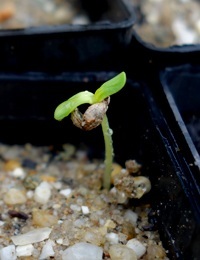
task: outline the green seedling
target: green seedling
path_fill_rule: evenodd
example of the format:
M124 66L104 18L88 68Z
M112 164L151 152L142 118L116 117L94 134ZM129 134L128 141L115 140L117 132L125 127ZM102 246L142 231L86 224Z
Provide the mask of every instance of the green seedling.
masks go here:
M124 86L126 82L126 75L124 71L119 74L111 79L107 81L97 89L95 93L87 91L80 92L76 94L67 100L58 105L54 113L54 118L59 121L63 119L71 114L71 118L75 126L76 126L84 130L91 130L95 128L101 124L104 138L105 146L105 169L103 179L103 188L110 189L112 167L114 154L112 138L112 130L110 129L108 119L106 113L110 100L110 96L116 93L121 90ZM90 105L83 115L79 110L78 107L84 104L90 104Z

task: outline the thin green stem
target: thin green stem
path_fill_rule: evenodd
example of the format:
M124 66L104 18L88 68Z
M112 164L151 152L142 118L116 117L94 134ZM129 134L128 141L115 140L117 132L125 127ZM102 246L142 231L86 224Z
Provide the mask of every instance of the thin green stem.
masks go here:
M113 148L112 135L112 131L109 127L108 119L106 115L105 115L101 124L104 138L105 146L105 170L103 178L103 187L109 190L111 182L111 176L113 159L114 153Z

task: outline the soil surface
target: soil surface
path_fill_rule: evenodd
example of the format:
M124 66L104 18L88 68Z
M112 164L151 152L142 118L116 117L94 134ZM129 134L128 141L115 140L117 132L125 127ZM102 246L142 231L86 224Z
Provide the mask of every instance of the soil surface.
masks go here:
M167 47L172 45L195 44L200 43L200 2L195 0L153 0L130 0L133 4L136 13L137 19L136 25L134 27L135 30L144 41L151 43L156 46L163 47Z
M5 260L4 256L9 256L9 260L20 259L30 260L35 259L71 259L92 260L111 259L115 260L154 259L167 259L165 250L162 245L158 232L152 224L148 222L148 215L151 210L151 205L134 206L134 201L143 196L141 192L145 190L143 185L134 186L134 181L130 195L130 186L133 180L146 177L142 176L142 167L134 160L127 161L124 167L113 163L112 186L109 191L102 188L102 179L104 167L103 161L97 160L88 160L86 149L77 149L72 145L66 144L59 151L52 146L38 147L28 144L21 146L17 145L9 146L1 143L0 150L0 258Z
M0 0L0 29L17 29L22 28L39 26L48 25L71 24L85 24L89 23L88 18L81 8L78 0L17 0Z

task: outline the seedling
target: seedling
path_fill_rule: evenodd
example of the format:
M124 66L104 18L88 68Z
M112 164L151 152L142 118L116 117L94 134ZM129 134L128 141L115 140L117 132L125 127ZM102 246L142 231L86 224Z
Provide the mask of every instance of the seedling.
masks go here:
M84 130L91 130L95 128L101 124L104 138L105 146L105 169L103 179L103 187L107 189L110 188L113 159L114 154L112 138L112 130L110 129L108 119L106 113L110 100L110 96L116 93L121 90L124 86L126 82L126 76L125 72L121 72L121 73L109 80L104 83L101 87L97 89L95 93L87 91L80 92L76 94L70 98L59 105L56 109L54 113L54 118L59 121L71 114L71 118L75 126L76 126ZM90 104L90 105L83 115L78 109L78 107L83 104Z

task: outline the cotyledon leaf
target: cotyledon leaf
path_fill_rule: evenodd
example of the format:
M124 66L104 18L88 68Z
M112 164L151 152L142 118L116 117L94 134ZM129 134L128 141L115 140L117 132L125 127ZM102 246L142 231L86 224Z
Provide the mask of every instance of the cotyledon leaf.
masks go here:
M57 107L55 110L54 114L54 118L59 121L66 117L72 112L79 106L86 103L91 104L95 103L94 102L94 94L88 91L84 91L76 94L67 100L63 102L59 105Z
M122 72L113 78L105 82L101 87L97 89L94 95L95 103L103 101L103 100L111 95L116 93L121 90L124 86L126 82L126 76L125 72Z

